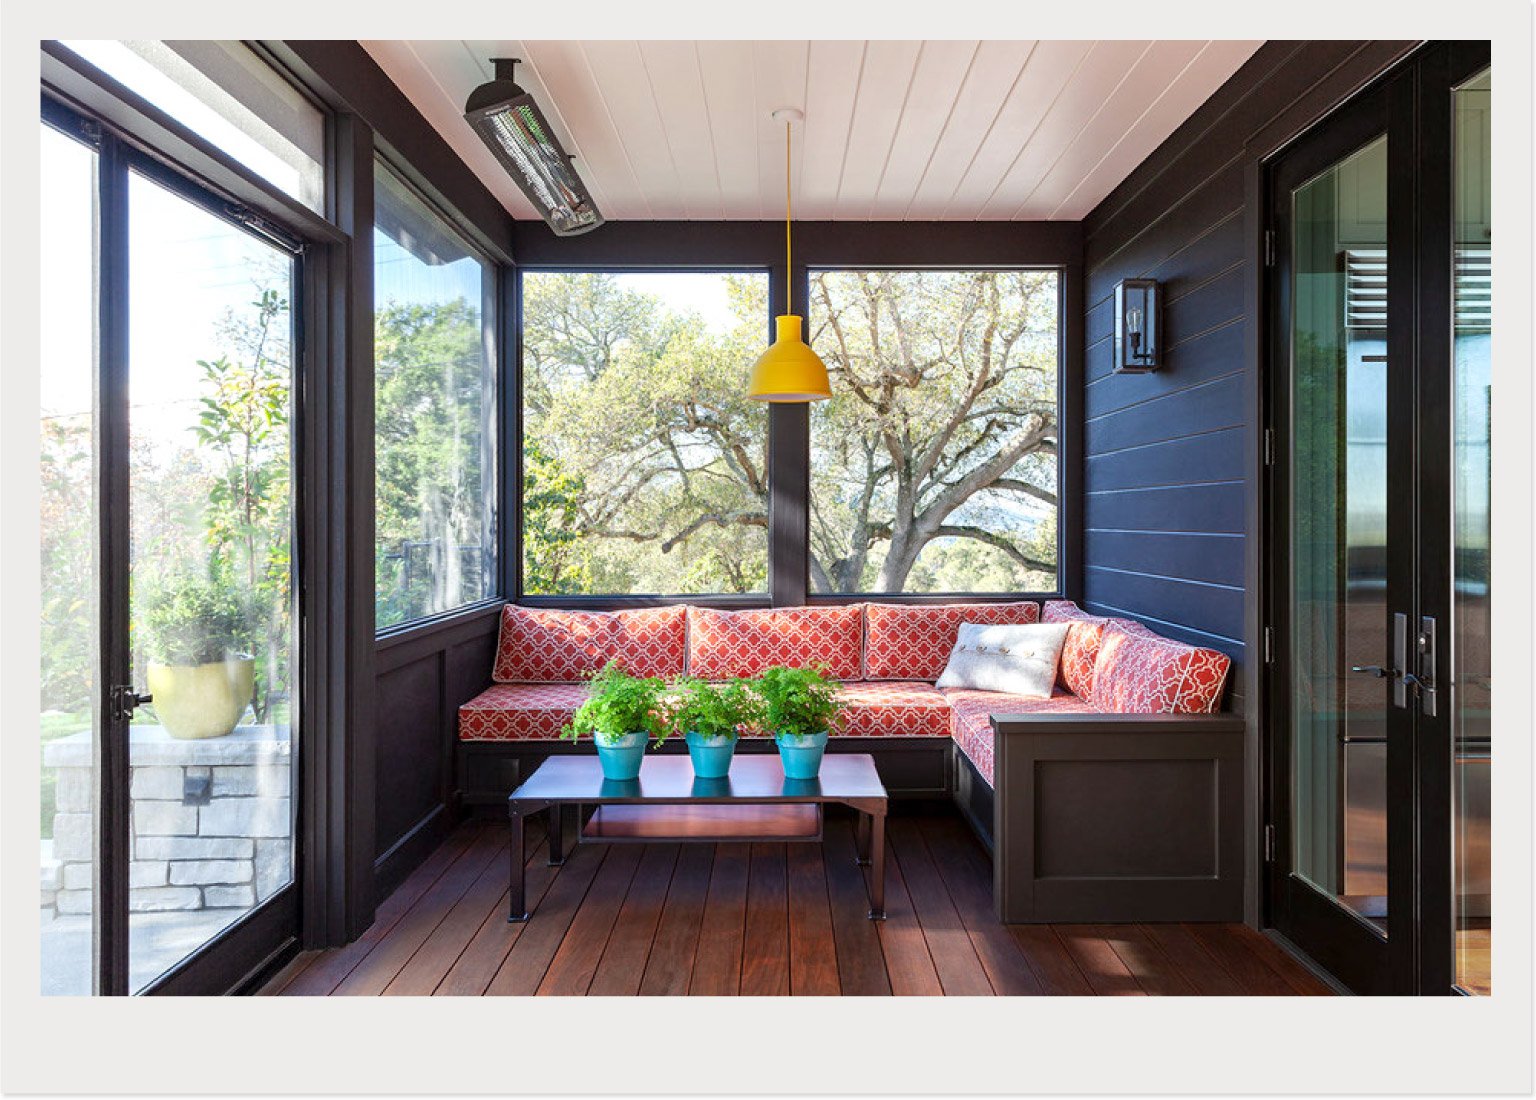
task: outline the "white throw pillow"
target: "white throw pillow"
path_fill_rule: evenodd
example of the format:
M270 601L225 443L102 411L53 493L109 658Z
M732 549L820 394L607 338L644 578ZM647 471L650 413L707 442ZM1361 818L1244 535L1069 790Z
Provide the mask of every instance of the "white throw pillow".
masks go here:
M937 682L937 686L995 691L1036 698L1050 698L1056 680L1057 668L1070 623L1015 625L993 625L962 623L959 628L956 644L945 669Z

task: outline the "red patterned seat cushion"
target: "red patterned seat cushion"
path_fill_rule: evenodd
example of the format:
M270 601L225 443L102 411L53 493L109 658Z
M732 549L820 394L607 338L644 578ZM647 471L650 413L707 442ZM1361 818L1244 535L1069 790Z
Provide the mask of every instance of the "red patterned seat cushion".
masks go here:
M994 784L994 738L990 720L993 715L1035 713L1084 713L1093 710L1088 704L1070 692L1059 690L1048 699L1044 699L994 692L955 688L942 690L951 707L950 732L956 743L989 785Z
M845 704L843 736L922 736L945 737L950 735L950 705L944 694L930 684L919 682L854 682L842 684L842 698Z
M1084 611L1071 600L1046 601L1041 620L1048 623L1067 622L1071 625L1061 653L1057 684L1084 700L1092 699L1095 668L1105 628L1112 624L1120 627L1128 633L1137 633L1155 637L1147 628L1134 621L1096 616Z
M464 741L549 740L557 739L561 730L588 696L586 684L541 684L517 683L494 685L459 708L459 739Z
M1039 605L1031 601L981 604L912 605L865 604L865 678L869 680L936 680L942 673L955 644L960 623L1023 625L1039 622Z
M688 674L705 679L722 679L756 676L771 666L807 667L823 665L831 679L858 680L861 674L863 611L861 604L842 606L785 608L768 610L723 611L696 607L688 607L689 647Z
M510 604L503 608L497 653L491 679L499 683L574 683L614 659L630 674L638 676L671 676L683 673L686 651L687 623L685 607L679 606L610 612L582 612L526 608Z
M1152 713L1201 714L1214 712L1220 704L1224 684L1231 662L1226 655L1211 649L1182 644L1147 632L1128 631L1116 624L1107 628L1100 646L1094 673L1092 702L1095 709L1107 713Z

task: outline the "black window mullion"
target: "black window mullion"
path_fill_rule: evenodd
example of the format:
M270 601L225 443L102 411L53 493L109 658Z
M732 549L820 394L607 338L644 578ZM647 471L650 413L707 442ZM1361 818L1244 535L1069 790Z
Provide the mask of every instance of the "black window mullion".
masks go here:
M129 265L128 150L109 134L98 145L96 226L97 284L97 368L95 409L96 491L98 514L98 581L100 585L98 707L94 753L98 787L94 870L93 927L97 993L120 996L129 993L128 847L130 830L128 718L113 704L116 690L131 687L131 656L129 648Z

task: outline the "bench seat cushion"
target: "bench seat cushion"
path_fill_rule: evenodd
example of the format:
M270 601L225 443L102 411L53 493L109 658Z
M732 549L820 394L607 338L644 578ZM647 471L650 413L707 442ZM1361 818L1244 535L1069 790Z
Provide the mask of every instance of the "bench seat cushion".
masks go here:
M499 683L571 683L600 670L612 659L631 675L670 677L683 673L686 653L687 623L685 607L679 606L607 612L592 612L527 608L509 604L503 607L497 653L491 679Z
M727 611L695 607L688 607L688 674L702 679L713 680L756 676L772 666L823 667L831 679L850 681L862 678L863 605L836 606Z
M842 685L842 697L845 703L843 736L917 736L947 737L950 733L950 704L943 694L931 684L922 682L850 682Z
M934 681L941 675L956 644L959 627L963 623L994 625L1025 625L1039 622L1040 606L1032 600L1008 603L901 605L871 603L866 605L865 667L864 676L867 680Z
M1048 699L969 689L942 689L951 707L950 732L956 743L989 785L994 783L994 737L990 722L992 715L1045 713L1060 714L1090 712L1093 708L1073 693L1059 689Z
M587 696L587 686L581 683L550 684L512 683L494 685L459 708L459 740L467 741L555 740Z

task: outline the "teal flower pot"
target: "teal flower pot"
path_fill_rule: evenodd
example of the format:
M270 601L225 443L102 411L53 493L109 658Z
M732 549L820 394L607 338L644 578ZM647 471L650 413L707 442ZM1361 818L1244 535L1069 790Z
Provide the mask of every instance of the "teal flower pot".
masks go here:
M733 737L705 735L690 730L685 736L695 775L700 778L709 779L723 778L728 774L735 750L737 738Z
M593 736L603 775L606 780L621 781L637 779L649 740L648 734L640 732L614 736L600 733Z
M786 779L795 780L816 779L829 736L825 731L820 733L801 735L778 733L774 734Z

